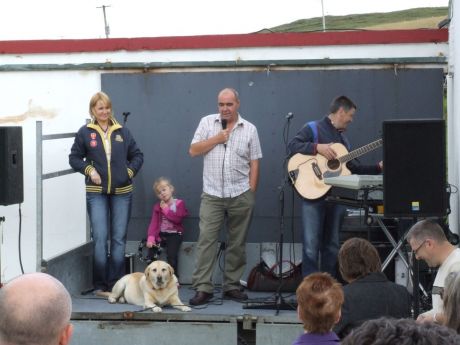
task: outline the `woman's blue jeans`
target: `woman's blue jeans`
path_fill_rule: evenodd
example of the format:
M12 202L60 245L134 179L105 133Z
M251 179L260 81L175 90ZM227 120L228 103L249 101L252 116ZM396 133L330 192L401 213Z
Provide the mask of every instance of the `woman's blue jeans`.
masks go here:
M132 193L120 194L118 195L112 194L86 193L87 204L87 208L90 220L94 250L93 273L93 284L95 289L101 289L105 291L110 291L116 281L125 274L125 247L127 235L127 228L131 213ZM110 252L108 249L108 242L110 239Z
M302 275L306 276L311 273L320 271L329 273L335 277L336 273L337 256L339 249L339 232L342 225L346 210L345 206L328 203L322 198L317 200L302 200L302 207L303 234L302 265Z

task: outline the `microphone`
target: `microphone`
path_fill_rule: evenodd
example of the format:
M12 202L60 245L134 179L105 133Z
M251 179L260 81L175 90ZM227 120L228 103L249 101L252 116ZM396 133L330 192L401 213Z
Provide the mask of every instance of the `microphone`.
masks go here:
M225 119L221 119L222 130L223 129L224 131L227 127L227 120ZM224 147L226 148L226 143L224 143Z
M287 116L286 114L286 119L289 120L291 120L294 116L295 115L291 112L288 112Z

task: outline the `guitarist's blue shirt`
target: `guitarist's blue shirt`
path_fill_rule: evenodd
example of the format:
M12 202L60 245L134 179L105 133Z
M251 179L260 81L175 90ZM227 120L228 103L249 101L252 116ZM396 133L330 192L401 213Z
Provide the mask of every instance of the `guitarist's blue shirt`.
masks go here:
M343 131L340 131L335 128L327 115L320 120L309 122L305 124L291 141L288 146L290 156L299 153L309 155L317 155L317 144L339 143L343 144L349 152L351 148L349 142ZM360 165L356 159L347 163L347 168L354 174L378 174L381 172L378 164L374 165Z

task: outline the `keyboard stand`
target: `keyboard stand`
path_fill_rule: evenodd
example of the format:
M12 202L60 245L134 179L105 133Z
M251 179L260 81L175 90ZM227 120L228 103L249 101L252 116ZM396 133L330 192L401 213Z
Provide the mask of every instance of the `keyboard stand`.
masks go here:
M393 247L392 250L382 264L382 273L386 268L397 253L409 272L410 280L413 286L418 286L425 297L428 297L427 292L419 281L418 276L418 269L415 273L403 252L401 249L406 240L409 229L407 229L401 238L397 243L386 226L382 221L383 215L375 213L369 212L371 201L368 197L369 189L363 188L364 194L362 200L348 200L338 197L329 196L325 198L329 202L336 203L357 208L364 209L364 218L369 225L374 218ZM418 290L414 288L414 298L416 301L415 311L418 316Z
M378 214L371 214L370 216L374 218L394 248L392 250L382 264L382 273L397 253L408 270L411 278L412 282L414 281L414 273L410 265L401 249L401 248L406 240L408 233L410 229L407 229L401 238L397 243L382 220L382 215ZM417 279L418 285L424 296L429 297L426 291L423 287L421 283Z

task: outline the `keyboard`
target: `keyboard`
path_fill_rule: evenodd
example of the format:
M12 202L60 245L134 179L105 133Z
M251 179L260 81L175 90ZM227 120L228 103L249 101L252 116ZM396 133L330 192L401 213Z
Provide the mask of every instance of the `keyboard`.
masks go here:
M354 174L350 175L331 177L325 177L324 180L325 184L337 187L352 189L356 189L356 190L368 188L375 188L383 186L383 175L363 175Z

